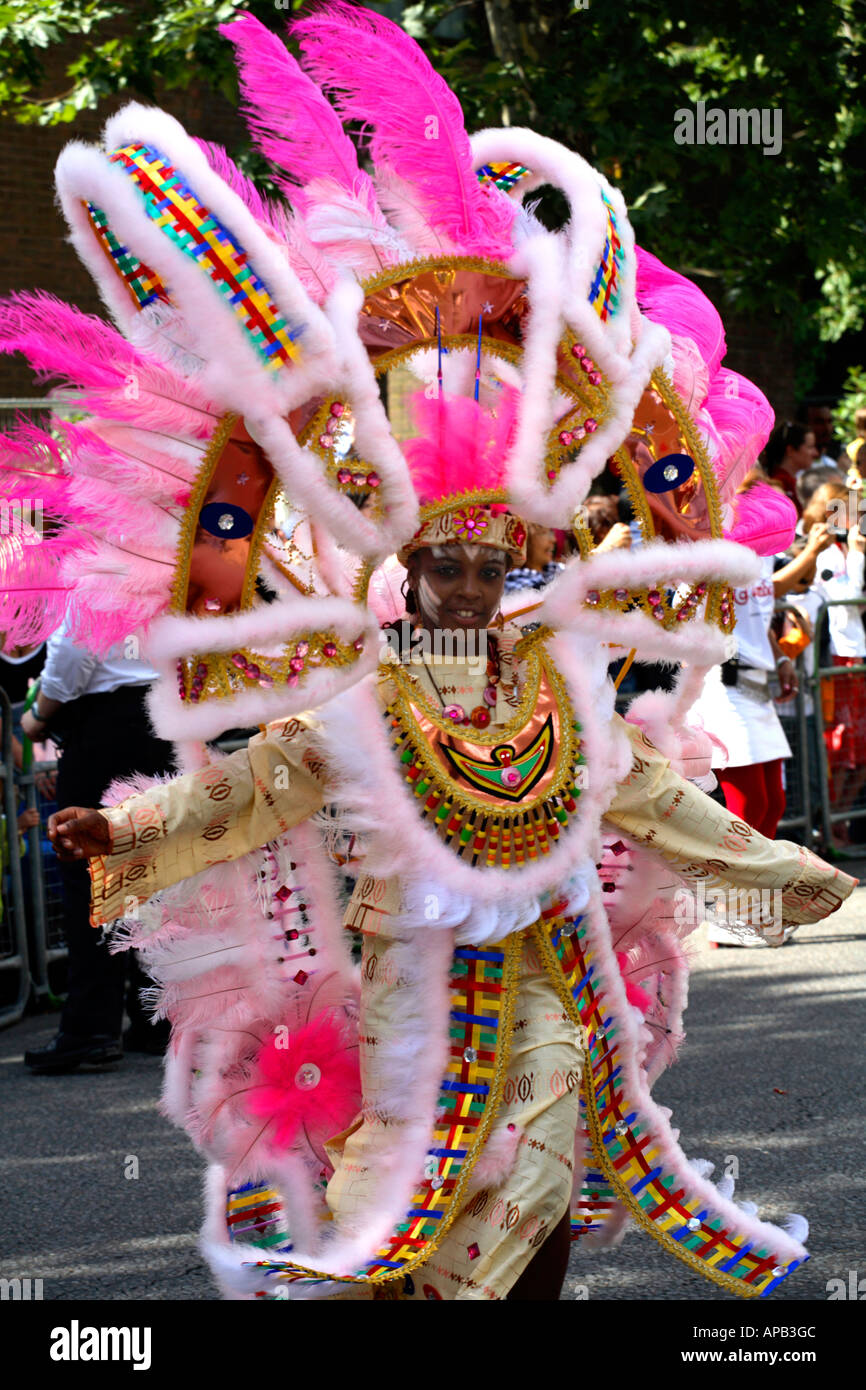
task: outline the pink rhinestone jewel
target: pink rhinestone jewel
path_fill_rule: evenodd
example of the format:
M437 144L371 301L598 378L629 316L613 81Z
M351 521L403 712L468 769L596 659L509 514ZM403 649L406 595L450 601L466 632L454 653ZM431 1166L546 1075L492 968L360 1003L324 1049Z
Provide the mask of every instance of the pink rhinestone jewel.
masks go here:
M325 657L331 659L337 655L337 648L335 644L331 642L326 642L323 647L323 653Z

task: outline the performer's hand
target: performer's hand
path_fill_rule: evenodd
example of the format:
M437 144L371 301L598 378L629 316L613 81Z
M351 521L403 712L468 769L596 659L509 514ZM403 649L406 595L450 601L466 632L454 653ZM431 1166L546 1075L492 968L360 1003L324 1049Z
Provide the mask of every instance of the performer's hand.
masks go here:
M795 697L798 687L798 678L794 662L789 658L785 658L778 663L778 673L781 689L779 701L783 702Z
M63 861L68 862L109 853L111 846L110 822L99 812L88 808L68 807L54 814L49 818L48 835L57 856Z

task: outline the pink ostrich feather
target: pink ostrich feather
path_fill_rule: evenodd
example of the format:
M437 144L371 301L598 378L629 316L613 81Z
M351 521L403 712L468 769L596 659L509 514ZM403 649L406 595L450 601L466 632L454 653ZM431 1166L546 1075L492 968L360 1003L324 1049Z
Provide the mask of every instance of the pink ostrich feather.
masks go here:
M134 422L144 428L155 427L200 438L211 435L221 414L193 384L162 363L157 363L137 351L122 335L96 316L84 314L52 295L41 292L19 292L0 301L0 351L22 353L28 359L39 380L55 379L81 393L81 408Z
M400 258L398 241L379 207L373 182L359 166L355 146L345 133L337 113L278 38L253 17L245 14L219 30L235 45L244 112L252 137L269 159L286 174L275 181L306 220L305 234L321 253L366 275ZM288 250L294 261L301 249L299 233L293 228Z
M713 462L723 499L730 499L745 475L756 463L773 427L774 413L765 396L754 383L737 373L724 369L717 372L711 380L703 410L711 422L717 444L718 456Z
M274 206L247 176L240 169L222 145L193 136L194 142L203 152L211 168L234 193L239 197L256 220L268 231L278 234Z
M497 190L478 182L460 103L445 81L435 72L419 45L393 22L373 12L333 0L324 9L289 26L291 35L300 40L303 66L320 86L331 91L342 118L361 122L367 127L370 153L377 170L385 166L418 190L431 224L442 230L463 253L502 259L510 258L515 205Z
M257 1054L253 1068L252 1085L246 1097L246 1107L251 1115L268 1121L267 1146L276 1152L283 1152L296 1144L302 1132L314 1149L347 1127L360 1108L361 1098L360 1068L357 1044L333 1014L327 1012L317 1016L300 1030L270 1037Z
M793 502L783 493L767 484L759 483L734 498L735 525L725 533L727 538L747 546L762 556L774 555L786 549L791 543L797 523L797 512Z
M292 202L303 209L307 205L303 186L325 176L356 197L372 217L378 213L375 191L369 176L360 169L356 150L333 108L276 35L249 14L242 14L231 22L220 26L219 32L235 46L243 111L251 134L265 155L287 175L281 182Z
M721 317L706 295L688 278L674 271L644 249L636 246L636 299L643 313L654 322L662 324L673 334L692 339L697 346L711 377L717 370L727 349Z
M636 298L646 316L667 328L673 337L676 384L685 391L689 408L703 413L703 421L717 450L713 463L723 501L730 498L745 474L754 464L772 428L774 415L764 394L749 380L720 366L726 350L724 328L718 311L696 285L638 246L636 250L637 269ZM695 345L706 370L706 377L691 359L689 340Z
M489 411L470 397L428 397L421 391L411 398L412 419L419 434L405 442L403 449L417 495L424 504L463 492L497 490L504 486L504 465L515 434L519 391L506 386L495 411Z

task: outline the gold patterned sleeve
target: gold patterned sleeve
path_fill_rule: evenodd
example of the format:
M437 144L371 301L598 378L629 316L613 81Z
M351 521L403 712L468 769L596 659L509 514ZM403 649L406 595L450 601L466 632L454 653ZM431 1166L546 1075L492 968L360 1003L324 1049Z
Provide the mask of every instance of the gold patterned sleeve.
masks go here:
M631 771L619 786L605 819L643 848L658 853L683 878L703 881L708 888L768 890L778 894L782 928L819 921L835 911L856 887L858 880L830 865L804 847L788 841L770 841L676 773L640 728L624 723L634 753ZM764 922L760 916L750 924L759 930ZM754 895L741 893L740 898L748 902ZM779 938L778 929L763 933Z
M274 839L321 808L326 802L326 770L314 742L316 723L309 715L270 724L248 746L195 772L161 785L102 812L111 826L111 853L89 861L92 884L91 922L94 926L134 912L136 906L157 892L220 862L236 859Z

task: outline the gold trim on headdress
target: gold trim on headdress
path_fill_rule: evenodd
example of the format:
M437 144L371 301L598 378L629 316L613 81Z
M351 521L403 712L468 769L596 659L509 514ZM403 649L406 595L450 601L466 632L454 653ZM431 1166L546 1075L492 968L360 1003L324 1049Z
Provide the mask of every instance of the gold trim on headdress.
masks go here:
M522 565L525 559L528 528L522 518L510 511L502 510L505 499L504 493L476 492L468 491L420 507L422 524L411 540L398 552L397 559L405 566L410 555L421 548L452 544L476 544L505 551L515 565Z

